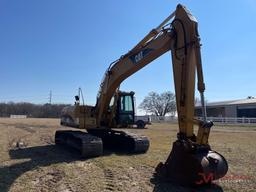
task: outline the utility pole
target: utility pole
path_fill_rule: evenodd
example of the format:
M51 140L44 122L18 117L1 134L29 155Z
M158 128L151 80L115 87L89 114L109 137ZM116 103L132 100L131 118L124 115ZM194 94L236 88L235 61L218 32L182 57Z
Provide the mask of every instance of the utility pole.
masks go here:
M52 91L50 89L49 98L49 104L51 104L52 100Z

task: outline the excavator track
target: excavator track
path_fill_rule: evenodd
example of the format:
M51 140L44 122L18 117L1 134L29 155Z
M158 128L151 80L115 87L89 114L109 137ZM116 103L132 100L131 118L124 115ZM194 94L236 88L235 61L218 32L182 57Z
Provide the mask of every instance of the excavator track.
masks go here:
M95 136L101 138L103 142L104 148L111 149L116 149L124 151L130 153L143 153L147 152L148 149L150 144L148 139L146 136L142 136L128 132L124 131L119 131L107 129L108 130L96 129L91 129L87 130L90 134Z
M61 131L56 131L55 136L55 141L56 145L62 145L70 147L75 149L79 151L82 156L82 157L86 158L93 157L101 156L103 153L103 144L101 138L92 135L81 131L67 131L59 130Z

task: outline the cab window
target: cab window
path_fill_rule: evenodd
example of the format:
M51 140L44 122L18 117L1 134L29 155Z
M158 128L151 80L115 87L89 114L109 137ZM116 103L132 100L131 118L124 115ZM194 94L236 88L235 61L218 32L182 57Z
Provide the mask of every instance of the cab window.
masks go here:
M129 112L133 111L133 105L131 96L123 96L122 95L121 100L120 108L122 112Z

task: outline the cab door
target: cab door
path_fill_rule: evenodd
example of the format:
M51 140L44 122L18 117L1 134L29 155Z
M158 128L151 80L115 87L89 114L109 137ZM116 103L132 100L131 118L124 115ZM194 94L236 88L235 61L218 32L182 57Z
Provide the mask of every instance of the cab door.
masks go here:
M134 122L134 102L133 95L121 95L118 100L117 107L117 112L116 116L117 124L121 125L125 127L128 125L133 124Z

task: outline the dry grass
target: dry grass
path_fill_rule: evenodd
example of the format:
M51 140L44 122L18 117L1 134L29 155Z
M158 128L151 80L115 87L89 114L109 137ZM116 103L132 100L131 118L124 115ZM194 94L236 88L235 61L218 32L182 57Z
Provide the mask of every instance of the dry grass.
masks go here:
M196 191L255 191L256 187L256 167L255 163L256 157L256 142L255 138L256 134L255 127L224 127L218 126L214 128L210 137L210 141L212 148L225 156L229 163L229 171L226 178L217 182L219 186L213 186L197 189L192 189L174 186L169 183L158 182L153 179L154 168L160 161L164 161L169 154L172 142L176 139L177 128L177 124L154 124L143 130L130 129L130 131L146 135L150 138L151 144L149 151L145 154L139 155L129 155L106 152L104 156L85 160L80 158L78 154L72 152L64 149L55 147L53 140L54 133L59 127L59 120L53 119L7 119L1 118L0 124L0 192L12 191L54 191L58 192L87 191L153 191L157 192L166 191L183 191L187 192Z

